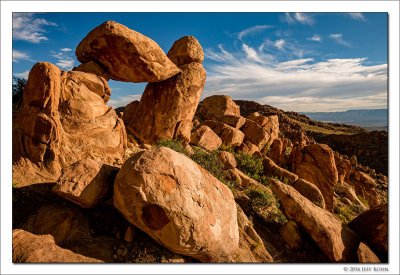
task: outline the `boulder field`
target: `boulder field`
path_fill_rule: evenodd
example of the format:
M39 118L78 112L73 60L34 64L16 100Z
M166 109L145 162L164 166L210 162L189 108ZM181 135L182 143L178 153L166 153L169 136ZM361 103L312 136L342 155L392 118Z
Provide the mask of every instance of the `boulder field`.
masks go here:
M13 114L13 188L13 263L150 262L262 263L281 262L316 262L365 263L388 262L388 234L387 177L357 163L356 157L342 155L325 144L316 143L300 126L284 117L281 113L265 112L261 105L240 101L240 106L229 95L214 95L201 99L207 73L202 64L204 57L203 48L194 36L185 36L175 41L166 55L155 41L117 22L107 21L90 31L76 47L76 56L81 64L67 72L48 62L39 62L32 67L24 90L21 108ZM147 83L141 98L116 111L107 105L112 92L108 84L109 80Z

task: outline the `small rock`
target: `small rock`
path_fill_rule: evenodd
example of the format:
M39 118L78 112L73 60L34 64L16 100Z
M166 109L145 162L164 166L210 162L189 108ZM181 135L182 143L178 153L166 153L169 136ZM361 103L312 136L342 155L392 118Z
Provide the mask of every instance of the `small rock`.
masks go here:
M130 243L131 242L132 242L135 236L135 232L136 232L135 228L130 225L129 225L126 230L124 235L124 239L125 241Z

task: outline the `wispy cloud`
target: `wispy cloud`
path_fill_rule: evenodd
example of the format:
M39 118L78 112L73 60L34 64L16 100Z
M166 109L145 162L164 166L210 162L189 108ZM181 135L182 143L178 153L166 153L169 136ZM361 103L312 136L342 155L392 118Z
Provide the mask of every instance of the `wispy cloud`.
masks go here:
M75 61L75 57L68 51L65 51L65 47L64 49L60 49L58 52L54 51L51 51L50 54L53 57L57 60L55 64L61 68L67 70L71 70L74 66Z
M258 25L242 30L238 35L238 39L241 40L246 36L250 34L256 33L271 27L272 26L266 25Z
M321 42L322 39L321 38L318 34L315 34L311 37L307 38L307 40L315 41L320 42Z
M243 43L242 47L246 54L248 59L258 62L262 62L262 61L259 56L258 56L256 51L252 48Z
M13 39L27 41L33 43L39 43L42 41L49 40L45 33L47 32L45 28L47 26L57 26L57 24L53 22L50 22L46 20L41 18L37 18L34 14L30 13L13 13Z
M366 20L363 14L358 12L359 13L353 13L349 12L351 13L344 13L347 15L352 18L356 20L362 21L366 21Z
M73 50L69 48L63 48L61 49L60 50L60 51L64 52L68 52Z
M21 73L17 73L13 74L14 76L26 79L28 79L28 76L30 71L28 70L26 71L25 71Z
M32 59L31 59L29 54L25 52L23 52L16 50L13 49L12 53L13 57L13 62L17 63L21 60L27 60L32 61Z
M290 24L300 23L304 25L312 25L314 24L314 20L311 16L311 15L304 13L285 13L285 15L281 17L281 21L286 22Z
M339 44L349 47L351 47L351 44L343 39L341 33L337 33L339 34L330 34L329 37L336 41Z
M122 107L125 106L135 100L140 100L141 96L141 94L133 94L131 95L124 96L120 97L115 98L117 99L112 99L106 104L114 108Z
M280 40L275 41L274 46L275 44L275 47L279 48L277 49L282 49L284 44L285 44L285 40L284 39L280 39Z
M206 85L203 94L203 98L214 94L227 94L236 99L246 99L272 105L285 110L300 111L310 111L310 107L314 111L333 111L360 108L386 108L387 74L387 64L372 66L365 66L367 58L332 59L317 61L313 58L295 58L280 62L277 57L281 54L288 56L296 56L292 53L287 55L291 50L287 47L282 46L282 49L277 49L272 41L267 41L257 49L251 48L254 52L249 55L249 47L242 46L242 52L223 52L219 51L213 52L218 56L229 56L229 60L225 58L208 66L208 73ZM265 54L265 50L269 50L271 55ZM275 48L275 53L271 52Z

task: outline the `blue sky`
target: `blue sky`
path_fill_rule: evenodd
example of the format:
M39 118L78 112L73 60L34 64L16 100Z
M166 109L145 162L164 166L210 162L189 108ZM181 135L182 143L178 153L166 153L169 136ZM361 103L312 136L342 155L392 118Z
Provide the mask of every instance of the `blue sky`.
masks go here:
M75 48L88 32L105 21L113 20L145 35L157 42L164 51L168 52L174 41L185 35L191 35L197 38L204 49L205 57L203 64L208 73L202 98L215 94L227 94L236 99L247 99L274 106L289 111L340 111L352 109L364 109L387 108L387 13L381 13L34 13L22 13L13 15L13 75L21 77L27 77L28 72L36 62L45 61L55 64L65 71L79 64L75 56ZM109 105L115 107L124 106L135 99L139 99L146 83L137 84L109 81L112 93Z

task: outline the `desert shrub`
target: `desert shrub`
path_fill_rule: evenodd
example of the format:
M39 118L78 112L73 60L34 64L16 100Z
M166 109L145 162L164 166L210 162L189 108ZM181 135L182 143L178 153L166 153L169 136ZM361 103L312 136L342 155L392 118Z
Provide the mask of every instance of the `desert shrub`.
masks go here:
M251 186L245 190L245 194L251 199L251 202L252 206L258 207L262 209L266 209L276 202L275 198L273 195L258 187L252 186Z
M176 140L172 139L164 139L166 140L161 140L157 141L156 145L157 149L159 147L167 147L177 152L182 153L186 155L189 155L187 151L182 144L182 143Z
M358 198L364 205L365 206L367 207L368 210L370 208L369 203L361 196L357 195Z
M353 219L353 215L354 215L350 206L346 206L342 207L335 206L334 209L334 213L337 218L343 223L346 224Z

